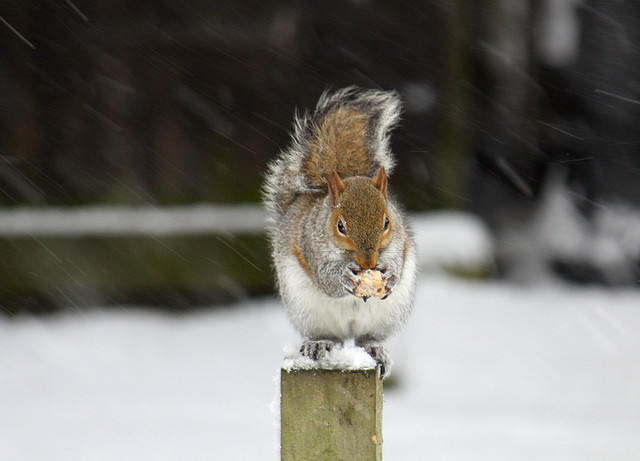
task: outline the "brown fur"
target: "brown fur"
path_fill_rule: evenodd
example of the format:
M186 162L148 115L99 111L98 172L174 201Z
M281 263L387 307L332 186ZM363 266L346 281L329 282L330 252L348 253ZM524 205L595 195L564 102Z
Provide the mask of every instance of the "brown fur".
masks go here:
M330 173L335 170L341 178L345 178L351 176L371 174L372 154L368 146L369 124L370 119L367 115L352 108L343 107L335 109L327 114L315 128L315 134L309 145L309 151L302 166L303 173L307 179L309 184L315 187L325 187Z
M381 191L385 199L388 198L387 190L387 186L388 180L384 167L381 167L378 173L372 182L374 186Z
M380 249L388 245L390 236L392 232L392 225L391 221L388 231L384 233L384 220L387 215L386 200L381 190L376 187L373 180L367 177L352 177L344 180L345 189L340 195L330 220L336 242L339 247L347 250L354 251L354 257L359 265L363 268L375 268ZM347 236L341 235L337 230L338 218L342 218L347 232Z
M308 264L305 259L297 245L294 242L293 247L293 251L298 260L298 261L301 266L312 280L315 280L308 265Z
M331 206L336 206L339 195L344 192L345 186L343 182L336 171L337 170L333 170L328 177L328 189L330 201Z

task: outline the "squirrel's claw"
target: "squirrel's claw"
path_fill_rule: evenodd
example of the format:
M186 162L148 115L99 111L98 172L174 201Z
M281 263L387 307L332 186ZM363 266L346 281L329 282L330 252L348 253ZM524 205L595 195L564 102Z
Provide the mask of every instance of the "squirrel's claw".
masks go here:
M300 354L304 356L308 357L314 360L318 360L326 357L333 348L335 344L335 341L329 340L315 340L305 339L300 349Z
M398 277L394 274L389 275L391 276L385 277L387 281L387 289L388 291L387 296L388 296L396 285L398 281Z
M398 278L396 274L392 270L388 268L388 265L384 264L379 265L378 269L382 274L383 279L386 281L386 286L388 291L387 294L383 299L386 299L389 295L398 282Z
M341 283L345 290L349 293L355 296L355 288L359 282L359 278L356 272L359 272L360 268L356 263L350 262L344 269L342 273L341 279Z
M356 345L364 348L367 353L371 356L380 367L380 374L381 378L388 377L392 364L391 358L386 349L382 343L372 342L366 342L356 341Z

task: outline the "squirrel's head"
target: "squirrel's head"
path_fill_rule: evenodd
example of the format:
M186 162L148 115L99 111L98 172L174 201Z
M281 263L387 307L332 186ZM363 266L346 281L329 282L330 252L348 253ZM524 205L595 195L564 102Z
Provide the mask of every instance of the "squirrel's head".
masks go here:
M376 177L356 176L341 179L336 171L332 171L328 178L329 203L332 208L329 225L336 244L341 249L351 251L357 264L363 269L372 269L376 267L380 250L385 248L390 242L393 230L393 223L387 211L387 178L385 169L381 168Z

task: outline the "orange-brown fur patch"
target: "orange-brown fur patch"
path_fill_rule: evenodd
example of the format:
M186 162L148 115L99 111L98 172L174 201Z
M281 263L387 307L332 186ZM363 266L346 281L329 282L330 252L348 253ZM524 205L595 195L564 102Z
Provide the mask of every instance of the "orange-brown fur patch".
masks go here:
M293 247L293 251L299 262L301 266L312 280L314 280L310 269L305 259L297 245L294 242Z
M316 127L314 138L310 141L309 152L302 166L303 172L309 183L316 187L323 187L329 174L334 170L343 178L358 175L369 175L372 161L367 139L369 128L369 117L365 114L352 108L338 108L328 113Z

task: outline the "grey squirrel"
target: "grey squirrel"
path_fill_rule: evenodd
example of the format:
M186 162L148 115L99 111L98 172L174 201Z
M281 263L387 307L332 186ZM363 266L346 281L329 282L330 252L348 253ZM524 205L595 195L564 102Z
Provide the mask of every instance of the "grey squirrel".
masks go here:
M400 100L397 93L349 87L335 92L326 92L321 96L313 113L295 117L292 144L269 165L264 188L264 201L270 218L270 236L279 292L291 321L304 337L301 353L314 359L322 358L337 344L351 338L380 364L383 376L389 372L391 360L382 343L403 325L413 306L417 270L414 243L402 213L387 190L387 173L391 172L395 163L389 147L389 132L399 118ZM382 296L366 296L356 291L367 269L379 275L384 291Z

